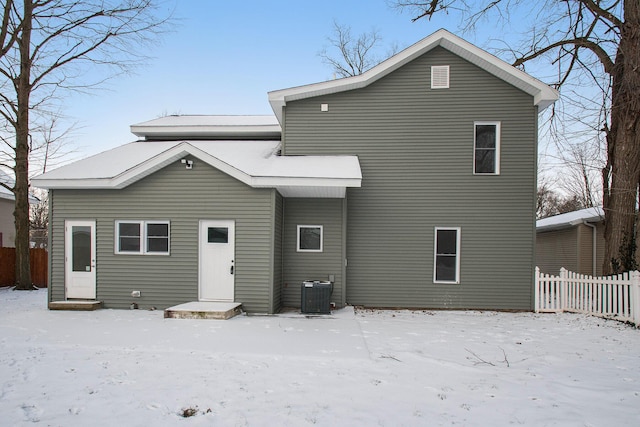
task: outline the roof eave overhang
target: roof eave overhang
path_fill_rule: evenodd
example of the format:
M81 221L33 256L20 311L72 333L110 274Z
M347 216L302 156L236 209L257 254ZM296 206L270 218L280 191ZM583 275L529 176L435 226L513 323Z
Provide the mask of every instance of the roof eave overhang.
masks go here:
M151 139L160 138L158 139L178 138L182 139L205 138L209 138L214 137L218 138L231 137L236 138L240 137L247 138L253 138L257 137L278 139L281 135L281 127L277 125L226 126L177 126L130 125L131 133L142 138Z
M287 197L344 197L347 187L361 187L361 177L359 163L357 167L357 173L353 172L349 176L339 177L287 176L266 176L254 175L236 168L186 142L181 143L153 157L118 175L111 177L84 179L63 179L33 178L32 184L37 187L47 189L122 189L143 178L188 155L196 157L213 167L230 176L254 188L275 188Z
M278 120L282 124L283 108L287 102L362 88L376 81L437 46L441 46L529 94L533 97L533 102L540 112L555 102L558 98L558 92L542 82L485 51L445 30L438 31L374 67L361 75L335 80L269 92L269 101Z
M594 217L583 219L577 219L573 221L556 224L546 225L536 227L536 232L544 232L555 231L564 229L568 229L585 223L592 224L596 224L605 220L601 217Z

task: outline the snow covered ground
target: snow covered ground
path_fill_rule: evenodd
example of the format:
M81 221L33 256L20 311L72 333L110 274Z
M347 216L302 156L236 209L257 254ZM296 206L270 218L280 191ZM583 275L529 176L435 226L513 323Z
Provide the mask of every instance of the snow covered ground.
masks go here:
M0 426L51 426L376 426L507 426L623 426L640 425L640 331L621 323L578 315L480 312L341 310L329 317L309 318L294 314L275 316L240 316L227 321L163 319L162 311L127 311L63 312L46 310L46 291L18 292L0 288Z

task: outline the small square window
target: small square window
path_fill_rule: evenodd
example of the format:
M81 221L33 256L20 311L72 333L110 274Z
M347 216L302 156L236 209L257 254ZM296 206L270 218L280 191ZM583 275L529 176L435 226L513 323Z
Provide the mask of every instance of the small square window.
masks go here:
M224 244L228 243L228 231L229 231L227 227L208 227L208 243L220 243Z
M319 225L297 225L297 252L323 252L323 226Z
M474 174L484 174L497 175L500 173L499 169L500 161L500 122L476 122L474 125Z

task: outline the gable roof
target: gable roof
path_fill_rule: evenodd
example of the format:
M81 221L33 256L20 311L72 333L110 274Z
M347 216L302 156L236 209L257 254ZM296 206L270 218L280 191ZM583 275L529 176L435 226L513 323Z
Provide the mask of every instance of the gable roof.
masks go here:
M442 47L525 92L532 96L534 104L542 111L558 99L558 92L546 84L489 53L443 29L441 29L432 34L360 75L356 76L307 85L269 92L269 101L279 122L282 123L282 109L287 102L362 88L369 85L438 46Z
M558 229L569 228L586 222L591 223L601 222L604 218L604 210L600 207L592 207L541 219L536 221L536 232L549 231Z
M82 160L33 178L32 183L38 187L52 189L122 189L172 163L192 156L254 188L276 188L284 197L344 197L347 187L360 187L362 177L357 156L279 156L280 141L241 141L179 140L175 141L140 141L127 144Z

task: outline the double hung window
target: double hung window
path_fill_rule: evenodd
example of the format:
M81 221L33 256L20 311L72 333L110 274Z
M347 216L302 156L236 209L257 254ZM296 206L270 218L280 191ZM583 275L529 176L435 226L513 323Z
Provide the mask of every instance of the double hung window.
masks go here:
M500 172L499 168L500 164L500 122L476 122L474 125L474 174L483 174L498 175Z
M460 240L461 228L447 228L435 227L434 252L434 283L451 283L456 284L460 283Z

